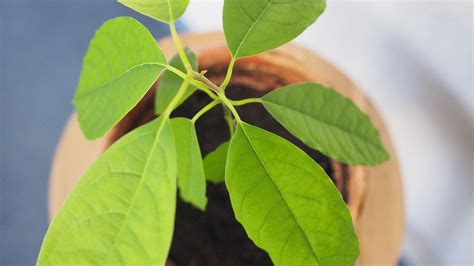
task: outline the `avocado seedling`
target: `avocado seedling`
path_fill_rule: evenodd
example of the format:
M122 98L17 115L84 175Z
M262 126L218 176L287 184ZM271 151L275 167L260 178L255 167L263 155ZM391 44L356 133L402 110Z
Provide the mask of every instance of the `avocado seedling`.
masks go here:
M201 210L207 209L206 182L225 183L235 217L255 245L267 252L274 265L353 265L360 254L359 243L348 208L339 192L324 170L308 155L285 138L243 121L236 107L249 104L260 104L289 132L308 146L340 162L361 165L375 165L386 161L389 156L382 143L378 132L369 119L352 101L331 88L315 83L292 84L272 91L259 98L232 99L226 94L238 59L252 56L280 47L297 37L321 15L326 5L324 0L224 0L223 25L226 42L231 57L223 83L216 84L206 77L206 71L199 71L196 55L189 49L183 47L174 23L186 10L189 0L118 0L124 5L154 19L168 24L177 53L169 62L148 29L132 17L120 17L109 20L100 27L91 41L84 59L78 87L73 101L81 128L86 138L93 140L103 136L132 110L159 79L155 100L156 118L121 137L86 171L53 220L44 239L38 260L39 265L64 264L110 264L165 265L173 237L177 197ZM206 118L205 113L214 108L222 108L231 138L203 159L195 127L196 121ZM171 116L174 110L199 90L211 100L190 119Z

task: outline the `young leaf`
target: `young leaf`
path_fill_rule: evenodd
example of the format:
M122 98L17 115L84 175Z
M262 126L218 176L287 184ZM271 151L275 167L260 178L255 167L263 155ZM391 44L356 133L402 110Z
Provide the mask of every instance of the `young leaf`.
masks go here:
M354 231L350 214L340 194L323 169L301 150L283 138L259 128L241 122L231 141L228 153L225 180L236 217L255 244L268 252L275 265L353 265L359 254L358 239Z
M156 80L167 64L165 57L153 37L145 27L137 21L128 17L119 17L105 22L97 31L91 42L84 60L80 80L73 102L78 113L78 118L82 130L88 139L95 139L102 136L108 130L121 120L141 99Z
M152 265L165 263L171 243L174 225L176 201L176 158L174 142L169 120L159 118L148 124L137 129L120 139L103 154L85 174L68 197L60 211L54 219L47 233L41 249L38 261L38 265L66 264L85 265L91 264L102 265L133 264Z
M155 95L155 103L156 113L159 114L163 113L166 108L177 93L178 90L182 82L182 78L175 74L167 70L163 75L159 82L156 94ZM177 53L170 61L170 65L186 73L186 69L180 58ZM197 71L198 68L196 55L189 49L185 48L184 50L186 55L191 63L193 70ZM184 96L180 100L179 104L183 103L196 89L194 86L190 85L187 89Z
M118 0L118 2L144 15L155 19L164 22L170 22L174 21L180 17L184 12L189 4L189 0Z
M290 132L309 146L337 160L345 163L374 165L387 160L389 156L382 143L378 132L369 119L351 100L341 95L336 91L314 83L305 83L292 85L272 91L262 98L265 108Z
M224 0L223 22L224 32L229 49L234 58L247 57L276 48L292 40L302 33L305 29L315 21L325 9L325 0Z
M178 185L181 198L185 201L192 204L203 211L207 205L206 188L206 181L203 166L202 158L198 141L194 125L191 120L184 118L175 118L171 120L171 124L176 142L176 147L178 162Z
M229 140L220 145L213 151L208 154L204 159L204 170L206 175L206 179L211 182L216 184L224 182L225 176L225 168L228 148L229 146Z

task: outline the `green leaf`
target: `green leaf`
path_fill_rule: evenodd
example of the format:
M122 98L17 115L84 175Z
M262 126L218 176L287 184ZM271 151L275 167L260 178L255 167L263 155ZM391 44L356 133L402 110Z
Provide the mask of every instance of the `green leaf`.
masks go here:
M118 0L118 2L144 15L163 22L170 22L174 21L180 17L184 12L189 4L189 0Z
M204 159L203 164L204 162L204 170L206 175L206 179L211 182L216 184L221 183L225 180L225 168L227 156L227 153L229 145L229 140L220 145L213 151L208 154Z
M38 260L38 265L69 264L79 265L84 264L109 265L123 264L148 265L157 264L164 265L171 243L174 225L176 202L176 156L172 131L168 119L159 118L133 131L116 142L93 164L70 194L50 226L43 243Z
M95 139L102 136L108 130L120 121L140 100L150 88L167 65L164 55L147 29L137 21L128 17L119 17L108 21L99 28L91 42L84 60L80 80L73 102L78 113L78 119L82 130L88 139Z
M276 48L292 40L302 33L308 26L315 22L325 8L325 0L224 0L223 24L226 40L230 51L234 58L247 57Z
M292 85L272 91L262 98L265 107L287 130L309 146L320 151L328 156L345 163L374 165L386 161L389 157L382 143L378 132L369 119L350 99L343 96L336 91L314 83L304 83Z
M183 79L177 75L170 71L166 71L163 75L159 82L156 94L155 95L155 103L156 113L159 114L163 113L166 108L177 93L178 90L182 83ZM196 55L189 49L185 47L184 51L190 62L192 66L193 70L197 71L198 67ZM180 58L177 53L170 61L170 65L186 73L186 69ZM185 94L180 100L178 106L186 100L190 96L195 92L196 88L192 85L190 85L185 92Z
M225 180L236 217L255 244L268 252L275 265L353 265L359 254L358 239L354 231L350 214L339 192L321 167L301 150L283 138L259 128L243 123L238 126L229 148Z
M178 161L178 185L181 197L184 201L192 204L203 211L207 205L206 188L206 181L203 167L202 158L198 141L194 125L191 120L184 118L175 118L171 120L171 124L176 142L176 149Z

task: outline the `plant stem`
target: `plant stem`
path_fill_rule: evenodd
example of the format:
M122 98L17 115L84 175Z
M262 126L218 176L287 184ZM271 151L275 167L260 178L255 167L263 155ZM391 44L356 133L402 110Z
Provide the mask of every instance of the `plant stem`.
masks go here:
M235 130L235 126L234 121L231 116L230 110L223 104L224 116L224 118L229 128L230 137L231 136L234 134Z
M190 72L189 69L187 75L178 69L171 66L167 68L174 73L178 75L186 81L186 79L189 86L189 82L194 85L200 89L206 92L210 97L214 99L212 92L208 91L209 89L215 92L220 100L230 111L237 121L237 122L241 122L240 116L238 114L236 110L230 101L225 95L225 94L221 84L220 88L202 74L191 70ZM236 59L232 59L229 68L228 72L226 77L227 81L224 81L223 85L227 85L229 81L232 74L232 69ZM225 118L230 128L232 135L233 133L233 123L230 114L226 114ZM178 44L179 42L179 38L177 38ZM168 107L172 106L170 104Z
M196 86L197 90L198 89L202 91L207 94L210 98L214 100L218 99L218 96L215 94L208 88L204 86L203 87L199 86L197 86L192 82L191 80L192 85Z
M225 90L228 84L229 83L232 76L233 70L236 60L234 57L232 57L229 64L225 79L224 80L220 86L221 89L224 90Z
M221 88L216 85L201 73L200 73L193 71L193 78L197 80L202 82L203 83L209 88L215 92L217 93L222 90L221 89Z
M194 85L200 89L206 92L210 97L214 99L219 98L222 103L229 109L236 119L240 122L241 120L237 112L233 106L230 101L225 95L222 89L216 85L211 81L201 74L194 71L187 75L182 72L178 69L171 66L169 66L170 71L177 74L184 79L189 79L188 82ZM229 125L231 125L230 121L231 121L230 115L226 116L226 120L228 120ZM214 91L217 95L217 96L213 94L210 90ZM232 131L233 126L230 130Z
M224 92L218 92L217 94L221 100L231 112L233 116L234 116L237 121L237 122L241 122L241 119L236 110L234 106L230 103L229 99L225 96Z
M181 71L181 70L174 67L170 65L166 65L167 70L171 71L172 72L182 78L183 80L186 79L187 75L187 74Z
M247 99L237 100L229 100L233 106L239 106L251 103L262 103L262 99L260 98L245 98Z
M171 35L177 49L180 57L187 70L187 76L179 70L171 66L167 67L171 71L175 73L185 80L183 83L177 94L165 111L169 111L168 114L169 115L184 93L183 87L187 88L191 83L200 89L206 92L210 97L215 100L211 103L217 102L215 97L208 89L214 91L220 99L220 100L230 111L239 123L241 120L236 110L224 93L224 91L230 81L236 60L234 57L231 58L225 79L224 80L220 87L217 86L200 73L194 72L190 63L185 53L177 32L173 19L169 24ZM226 119L230 127L232 134L233 130L233 126L232 119L229 114L226 114ZM201 86L201 84L194 82L193 78L204 83L205 86ZM174 105L173 102L177 102Z
M207 85L202 82L198 81L199 80L192 79L189 83L195 86L200 90L206 93L210 98L214 99L218 98L208 87ZM182 78L183 80L186 79L187 75L187 74L176 68L170 65L168 65L166 66L168 70Z
M234 116L239 122L241 121L239 116L237 112L229 100L225 95L224 90L216 85L206 77L200 73L194 72L193 73L193 78L197 80L202 82L216 93L227 108L231 111ZM232 131L233 126L230 126L231 124L232 118L230 117L230 113L225 113L225 118L228 123L231 129L231 134L233 130Z
M181 60L183 63L188 73L191 72L192 72L192 67L185 53L178 34L176 29L174 21L171 21L169 24L171 35L176 47Z
M170 103L164 111L162 115L163 116L167 118L169 118L169 117L171 113L179 103L180 100L183 96L190 83L190 81L192 78L191 76L187 76L183 81L183 82L178 90L177 94L174 96Z
M193 124L194 123L203 115L208 111L220 103L220 99L216 98L218 99L216 99L202 108L192 119Z
M178 34L175 25L174 21L169 23L170 31L174 42L181 60L186 68L188 76L189 75L197 76L195 75L197 74L201 76L204 77L203 75L193 71L191 64L185 53ZM214 100L218 97L208 89L214 90L218 87L205 78L203 79L199 79L197 80L191 79L190 82L192 84L202 91L204 91L208 96ZM168 69L179 76L183 79L186 79L186 74L181 71L173 66L169 66ZM203 82L205 84L201 84L197 81L204 81L209 81L209 83Z
M173 20L169 24L171 34L179 55L187 70L187 76L183 77L182 72L175 68L170 66L168 69L177 74L182 78L184 78L184 81L176 96L164 112L169 111L168 116L177 104L180 99L184 94L183 86L187 88L191 82L206 93L216 101L215 97L211 96L212 94L208 89L208 88L214 91L220 99L221 102L227 107L238 122L242 122L236 110L224 93L224 91L230 81L236 59L232 57L224 80L220 87L217 86L200 73L194 72L190 63L184 51ZM233 123L228 111L225 118L229 125L232 135L233 131ZM201 87L199 83L193 82L193 78L205 84ZM174 100L176 103L172 104Z

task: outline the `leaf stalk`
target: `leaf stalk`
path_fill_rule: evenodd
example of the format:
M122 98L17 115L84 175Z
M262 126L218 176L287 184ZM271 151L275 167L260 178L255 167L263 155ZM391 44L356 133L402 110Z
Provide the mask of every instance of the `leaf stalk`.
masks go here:
M180 100L183 96L190 83L190 81L192 78L189 74L184 80L179 89L178 90L177 94L174 96L170 103L165 110L162 115L168 119L171 113L179 103Z
M169 24L171 35L177 49L179 55L187 71L188 72L192 72L192 67L189 60L186 55L183 48L182 44L176 29L174 21L171 21Z
M251 103L262 103L262 99L260 98L245 98L247 99L237 100L230 100L231 104L235 106L240 106L245 105Z
M218 98L217 98L210 103L205 106L191 119L194 124L202 115L203 115L214 107L220 103L220 99Z
M221 89L224 90L225 90L229 83L232 76L234 67L236 60L235 56L234 58L233 56L230 61L226 75L224 80L220 86Z

